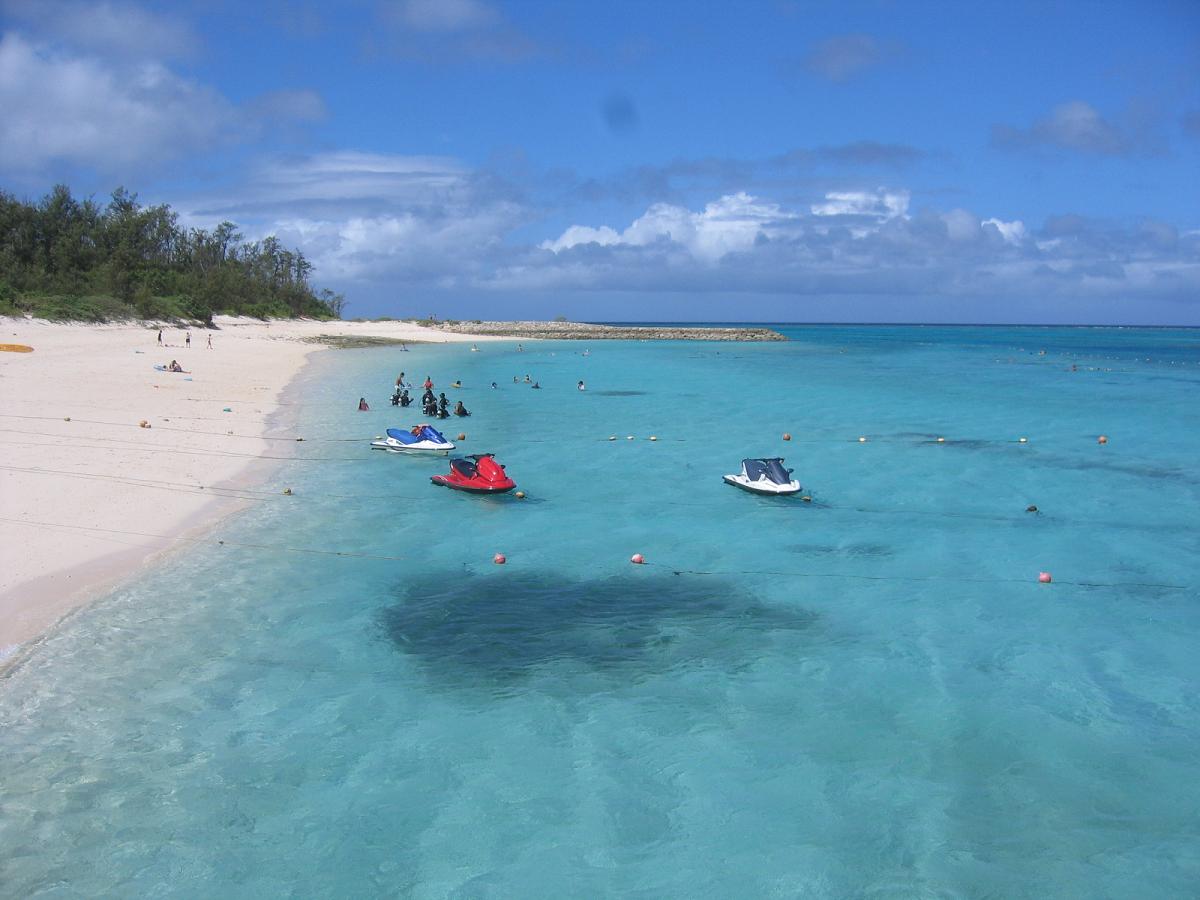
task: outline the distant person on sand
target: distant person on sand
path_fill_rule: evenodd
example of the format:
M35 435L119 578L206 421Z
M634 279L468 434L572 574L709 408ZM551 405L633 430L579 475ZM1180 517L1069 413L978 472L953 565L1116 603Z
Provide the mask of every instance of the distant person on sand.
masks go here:
M159 346L163 346L163 333L161 327L158 331L157 342Z
M213 349L211 334L207 336L207 349Z
M183 372L181 365L177 361L173 359L168 367L168 371L179 373Z
M191 339L190 332L186 332L185 345L189 349L191 345Z
M359 411L369 411L369 406L364 397L360 397L358 408Z

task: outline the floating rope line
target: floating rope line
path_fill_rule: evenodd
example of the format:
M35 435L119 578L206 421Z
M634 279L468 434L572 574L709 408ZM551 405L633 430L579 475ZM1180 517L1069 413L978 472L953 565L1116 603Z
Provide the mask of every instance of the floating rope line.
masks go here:
M285 552L372 560L399 561L409 559L404 556L380 555L355 552L292 547L282 545L264 544L199 537L188 538L184 536L159 534L63 523L44 522L0 517L0 521L29 526L107 534L153 538L163 540L199 544L211 542L224 547L249 548Z
M332 438L308 438L297 436L239 434L228 431L204 431L167 425L154 425L154 430L180 432L189 434L264 440L275 440L293 442L343 442L370 441L372 437ZM71 417L29 416L14 414L0 414L6 418L13 418L44 421L57 421L114 427L142 428L137 422L112 422ZM48 434L37 432L26 432L7 429L13 433L42 434L46 436L61 437L61 434ZM182 417L159 417L164 421Z
M684 575L708 577L763 576L790 578L813 578L905 583L1034 584L1040 584L1028 579L1004 578L973 578L948 575L908 576L745 569L715 571L678 568L667 565L642 562L643 565L666 569L676 576ZM33 521L0 517L0 521L27 526L114 535L144 537L197 544L214 542L219 546L381 561L404 561L409 557L311 548L305 548L207 538L194 538L72 524ZM1053 584L1091 589L1114 588L1144 588L1170 590L1193 590L1193 586L1163 583L1117 582L1079 582L1055 580Z
M759 575L777 577L845 579L890 582L943 582L985 584L1020 584L1041 586L1038 582L1030 579L1002 578L975 578L946 575L912 576L854 574L850 573L823 573L790 571L744 570L711 571L680 569L660 564L642 563L647 566L654 565L668 569L675 575L713 576L720 577ZM1074 582L1055 579L1052 584L1089 588L1115 588L1134 587L1179 590L1190 590L1192 586L1160 583L1114 582Z
M216 497L254 501L260 501L277 498L271 495L278 493L245 488L229 488L182 482L174 482L128 476L111 475L39 468L29 468L5 465L0 465L0 470L94 480L187 494L205 494Z
M351 457L306 457L245 453L227 450L206 450L190 449L164 445L102 446L72 442L72 448L106 451L117 451L147 453L169 453L175 455L190 455L208 457L222 457L244 459L256 459L307 462L359 462L366 458L361 456ZM62 443L54 443L27 441L2 441L9 445L47 447L61 447ZM133 443L124 439L108 438L92 438L96 440L105 440L128 444ZM62 435L49 435L55 437L62 437Z

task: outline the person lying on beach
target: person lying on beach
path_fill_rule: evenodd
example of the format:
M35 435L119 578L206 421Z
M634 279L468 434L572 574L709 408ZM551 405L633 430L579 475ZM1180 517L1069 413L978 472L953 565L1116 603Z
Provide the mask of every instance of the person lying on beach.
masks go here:
M183 372L181 365L177 361L173 359L168 367L168 371L179 373Z

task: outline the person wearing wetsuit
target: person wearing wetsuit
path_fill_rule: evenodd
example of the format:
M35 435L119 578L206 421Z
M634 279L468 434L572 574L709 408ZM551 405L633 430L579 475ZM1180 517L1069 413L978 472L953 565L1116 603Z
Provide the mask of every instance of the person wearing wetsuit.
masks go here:
M409 406L412 402L407 390L405 389L400 392L399 401L400 406L405 407Z
M443 419L449 417L448 404L448 400L444 393L440 393L437 405L437 417Z

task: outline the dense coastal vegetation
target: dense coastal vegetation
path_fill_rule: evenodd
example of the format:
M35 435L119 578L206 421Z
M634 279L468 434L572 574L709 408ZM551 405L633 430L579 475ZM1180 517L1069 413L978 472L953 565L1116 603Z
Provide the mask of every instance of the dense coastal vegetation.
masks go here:
M261 317L340 318L345 298L328 290L314 291L308 280L313 266L300 251L284 248L274 236L247 243L232 222L222 222L211 230L182 227L168 205L142 206L134 195L119 187L105 206L88 199L79 201L61 184L37 203L24 202L0 190L0 314L31 314L49 319L99 321L134 318L209 322L216 313Z

